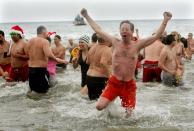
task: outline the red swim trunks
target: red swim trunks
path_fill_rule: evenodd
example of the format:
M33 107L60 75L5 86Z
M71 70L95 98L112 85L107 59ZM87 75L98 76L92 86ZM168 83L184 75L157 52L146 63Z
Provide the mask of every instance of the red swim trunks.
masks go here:
M143 73L143 82L153 82L154 80L158 82L161 82L161 76L160 76L162 71L158 66L158 61L146 61L144 62Z
M10 73L11 68L11 64L8 64L4 65L0 64L0 67L4 70L2 71ZM0 72L0 77L2 75Z
M108 83L106 87L101 96L102 97L104 97L110 100L110 101L114 100L118 95L121 98L122 102L123 103L121 103L123 107L128 107L132 109L136 108L135 107L136 101L136 84L135 80L131 80L127 82L118 80L115 76L111 76L108 81Z
M28 80L29 73L29 69L27 64L26 66L18 68L11 68L10 76L8 77L10 77L9 81L23 81L24 82Z

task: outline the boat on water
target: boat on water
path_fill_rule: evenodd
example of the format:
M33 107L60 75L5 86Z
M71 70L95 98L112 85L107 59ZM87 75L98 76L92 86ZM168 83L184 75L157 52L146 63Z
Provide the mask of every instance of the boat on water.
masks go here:
M83 17L82 17L78 14L75 18L73 24L77 26L82 25L86 25L86 24Z

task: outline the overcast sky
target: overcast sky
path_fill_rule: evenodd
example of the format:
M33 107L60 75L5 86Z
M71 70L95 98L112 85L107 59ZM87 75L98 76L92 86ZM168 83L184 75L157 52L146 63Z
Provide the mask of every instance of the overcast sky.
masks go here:
M94 19L99 20L134 19L162 19L162 13L167 10L173 12L173 19L194 19L194 4L193 0L0 0L0 22L19 22L42 21L56 21L73 20L76 15L80 12L81 8L87 8L89 13Z

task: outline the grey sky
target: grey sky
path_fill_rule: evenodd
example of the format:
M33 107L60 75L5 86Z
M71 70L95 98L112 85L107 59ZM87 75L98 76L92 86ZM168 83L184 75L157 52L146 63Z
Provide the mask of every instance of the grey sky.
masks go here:
M172 12L174 19L194 19L194 5L193 0L51 0L53 1L45 0L8 0L4 1L0 0L0 22L8 22L39 21L56 21L73 20L76 15L80 12L81 8L85 7L94 19L102 20L113 19L161 19L163 11L168 10Z

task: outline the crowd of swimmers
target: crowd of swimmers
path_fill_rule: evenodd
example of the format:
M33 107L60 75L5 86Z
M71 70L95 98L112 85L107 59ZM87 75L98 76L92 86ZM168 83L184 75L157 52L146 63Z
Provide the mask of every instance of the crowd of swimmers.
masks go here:
M193 34L189 33L187 38L181 37L180 33L174 31L168 34L165 31L166 25L173 15L169 12L164 12L164 18L157 31L153 33L150 37L144 38L139 37L137 29L135 38L134 34L134 24L127 20L120 22L120 31L121 39L104 32L98 24L91 18L86 9L82 9L81 13L91 27L95 32L92 36L92 40L90 43L90 37L86 35L81 36L77 45L72 38L68 40L68 46L65 48L61 41L61 37L54 32L49 32L48 34L46 27L40 25L37 29L37 37L27 40L23 38L24 33L22 28L18 25L11 27L10 35L13 42L6 41L4 32L0 29L0 73L7 82L29 81L29 90L27 94L30 95L34 93L47 93L50 87L56 85L56 66L64 67L68 64L74 68L81 67L81 94L88 95L90 100L97 100L96 109L101 110L105 108L118 96L121 98L121 103L129 115L130 115L136 104L136 80L139 68L143 68L143 82L161 82L168 86L178 86L184 83L182 80L184 72L184 63L183 59L191 60L194 52L194 45ZM66 51L69 51L71 56L69 61L65 60ZM51 37L54 33L54 42L55 46L51 45Z

